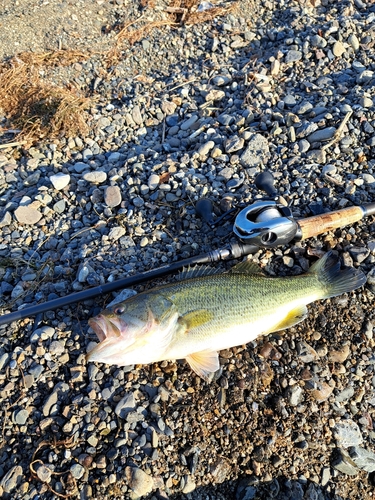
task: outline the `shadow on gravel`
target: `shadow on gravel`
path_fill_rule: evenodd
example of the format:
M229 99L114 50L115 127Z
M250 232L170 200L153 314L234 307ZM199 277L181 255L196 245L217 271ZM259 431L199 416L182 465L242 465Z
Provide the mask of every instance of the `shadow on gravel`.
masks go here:
M189 494L179 494L169 496L169 500L273 500L345 500L350 500L350 497L342 497L329 492L324 488L309 480L291 480L282 475L268 482L264 482L258 481L253 475L246 478L239 479L237 483L232 481L226 482L216 486L198 488ZM164 498L160 495L160 499Z

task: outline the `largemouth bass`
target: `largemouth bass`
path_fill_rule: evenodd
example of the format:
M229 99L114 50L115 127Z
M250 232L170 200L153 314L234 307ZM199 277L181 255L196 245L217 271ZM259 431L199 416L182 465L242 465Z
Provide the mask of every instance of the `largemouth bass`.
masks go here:
M317 300L333 297L360 287L367 279L361 270L352 268L340 269L339 261L330 252L314 263L307 274L278 278L265 276L260 268L250 261L239 263L228 272L218 274L217 270L204 267L197 268L181 273L182 280L140 293L103 311L97 316L89 320L89 324L96 333L100 342L87 356L87 360L122 366L136 364L147 364L164 360L186 359L192 369L207 381L211 374L219 369L218 351L247 343L262 335L286 329L302 321L307 315L307 304Z

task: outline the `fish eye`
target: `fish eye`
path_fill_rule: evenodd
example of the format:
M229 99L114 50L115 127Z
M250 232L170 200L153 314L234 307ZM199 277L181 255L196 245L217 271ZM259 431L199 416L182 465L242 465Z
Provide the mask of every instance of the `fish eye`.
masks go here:
M120 306L118 308L117 306L114 310L114 313L117 315L121 315L124 311L125 310L124 307Z

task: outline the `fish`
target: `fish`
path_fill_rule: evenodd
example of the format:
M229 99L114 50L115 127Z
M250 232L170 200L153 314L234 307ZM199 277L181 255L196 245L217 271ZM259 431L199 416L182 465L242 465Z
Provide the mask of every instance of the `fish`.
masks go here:
M198 266L181 272L178 281L147 290L105 309L96 317L89 319L89 324L98 337L99 343L86 356L87 361L124 366L138 364L149 364L166 360L185 359L195 373L207 381L211 380L214 373L220 369L219 351L246 344L258 337L289 328L303 321L308 315L307 305L318 300L330 298L357 289L366 283L366 276L361 270L353 267L341 268L339 259L330 251L312 265L307 273L295 276L279 277L268 277L255 262L247 260L237 264L227 272L204 266Z

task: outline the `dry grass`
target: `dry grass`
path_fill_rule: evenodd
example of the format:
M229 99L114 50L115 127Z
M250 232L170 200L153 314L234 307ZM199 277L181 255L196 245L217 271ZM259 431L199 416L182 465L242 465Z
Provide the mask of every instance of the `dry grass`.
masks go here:
M116 37L116 44L108 53L106 59L109 65L116 63L119 59L122 46L125 41L132 45L141 40L147 36L155 29L159 29L165 26L176 27L182 24L191 25L213 20L216 17L226 15L235 11L240 3L237 1L221 6L213 7L207 10L201 12L197 11L201 0L171 0L169 6L164 10L167 14L167 19L148 22L143 22L143 16L134 21L129 22L120 27L120 30ZM150 8L150 1L148 5Z
M180 22L187 25L191 25L213 20L214 18L226 15L235 11L239 5L239 1L233 1L229 4L215 6L203 11L198 11L198 8L201 2L200 0L171 0L169 7L170 12L175 15Z
M63 134L74 135L87 132L87 117L85 111L91 104L91 99L84 96L76 89L72 87L58 87L44 81L40 75L40 69L53 66L70 64L79 61L88 56L78 52L57 51L40 54L27 53L18 55L0 66L0 106L13 127L22 130L18 138L31 142L47 136L51 138Z

